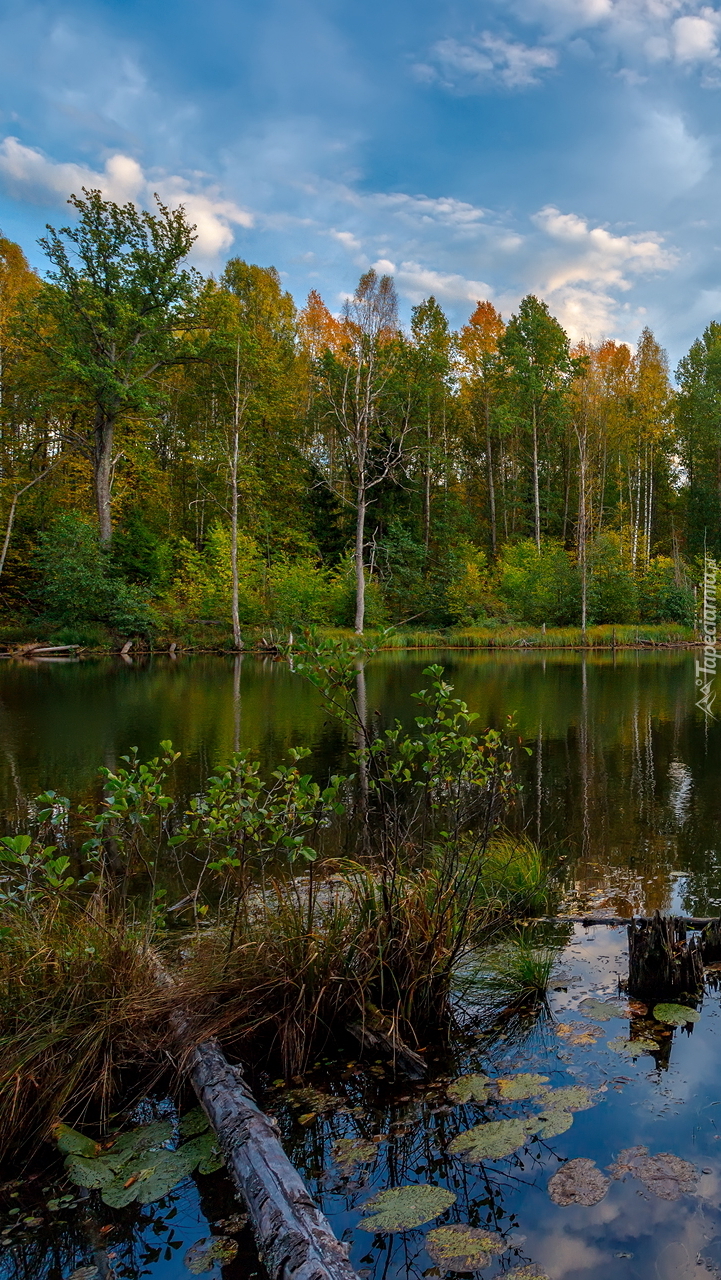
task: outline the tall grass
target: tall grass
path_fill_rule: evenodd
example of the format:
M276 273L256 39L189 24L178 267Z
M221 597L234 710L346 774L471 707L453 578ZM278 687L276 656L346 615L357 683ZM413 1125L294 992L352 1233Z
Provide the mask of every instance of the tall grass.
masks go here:
M383 634L367 633L379 639L382 650L462 649L609 649L629 647L663 647L693 644L696 640L694 630L674 624L656 625L590 626L585 633L578 627L549 628L545 631L534 627L490 623L469 628L451 628L446 630L394 628Z
M32 1151L58 1116L104 1118L127 1072L143 1069L142 1093L152 1081L152 1068L160 1069L159 1049L164 1039L167 1010L163 1010L144 943L121 918L111 914L104 899L98 896L85 907L48 899L31 911L18 906L5 907L1 916L0 977L0 1158L8 1158L22 1149Z

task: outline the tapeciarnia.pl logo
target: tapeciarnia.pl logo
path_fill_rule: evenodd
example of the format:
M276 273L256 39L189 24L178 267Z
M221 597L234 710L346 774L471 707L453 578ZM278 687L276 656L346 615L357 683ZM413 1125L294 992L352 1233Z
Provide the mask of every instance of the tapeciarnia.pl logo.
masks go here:
M718 653L717 626L717 564L713 558L705 556L703 588L703 611L700 628L704 645L702 661L695 660L696 686L701 692L701 698L694 704L703 711L707 719L716 719L711 709L716 697L713 685L715 677Z

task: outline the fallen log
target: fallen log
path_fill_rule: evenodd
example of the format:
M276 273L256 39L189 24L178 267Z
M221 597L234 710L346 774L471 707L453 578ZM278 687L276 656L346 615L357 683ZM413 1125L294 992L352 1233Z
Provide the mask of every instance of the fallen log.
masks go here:
M531 917L524 923L549 923L553 924L576 923L588 927L599 925L614 927L626 927L633 923L649 923L654 917L632 916L610 916L606 917L590 915L565 915L550 917ZM678 923L689 929L697 930L719 924L719 917L674 917Z
M337 1240L323 1212L316 1206L295 1167L290 1162L279 1141L274 1122L260 1110L239 1068L228 1063L217 1041L211 1040L190 1048L192 1038L187 1017L179 1009L170 1018L182 1064L187 1069L191 1083L217 1137L231 1177L247 1208L259 1253L271 1280L360 1280L347 1258L347 1247ZM159 982L166 987L174 982L158 958L152 959Z

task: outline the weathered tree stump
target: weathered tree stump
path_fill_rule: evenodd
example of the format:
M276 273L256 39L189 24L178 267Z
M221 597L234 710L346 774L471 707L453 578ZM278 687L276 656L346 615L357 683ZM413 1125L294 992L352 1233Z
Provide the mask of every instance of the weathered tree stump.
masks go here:
M687 931L683 921L673 917L661 917L658 910L650 920L635 921L628 926L629 958L629 972L628 989L630 994L642 998L651 998L693 995L703 989L704 972L701 945L695 937L687 941Z
M704 964L710 964L721 960L721 918L710 921L704 928L701 935L701 949Z

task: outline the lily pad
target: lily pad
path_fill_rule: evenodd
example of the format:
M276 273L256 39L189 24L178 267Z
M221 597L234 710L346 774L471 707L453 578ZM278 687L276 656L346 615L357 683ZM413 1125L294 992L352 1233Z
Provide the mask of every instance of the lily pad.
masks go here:
M456 1201L456 1195L444 1188L423 1184L412 1184L381 1191L364 1205L364 1212L371 1214L359 1222L359 1227L369 1232L394 1232L412 1229L438 1217Z
M556 1109L549 1109L539 1114L536 1132L540 1138L546 1139L558 1136L567 1131L573 1125L573 1115L570 1110Z
M555 1028L557 1035L565 1039L574 1046L593 1044L606 1033L600 1025L582 1022L573 1022L571 1023L558 1023Z
M376 1158L378 1151L378 1143L360 1138L341 1138L335 1144L332 1150L332 1156L343 1172L349 1172L356 1164L369 1163Z
M463 1104L471 1101L482 1102L487 1101L488 1088L491 1082L487 1076L478 1073L462 1076L450 1083L446 1091L450 1099L456 1103Z
M190 1170L197 1166L199 1172L205 1174L211 1173L224 1166L224 1159L220 1151L218 1140L213 1131L209 1131L193 1138L181 1146L176 1154L181 1155L186 1161L190 1162Z
M528 1121L521 1119L486 1122L473 1127L454 1138L449 1147L449 1151L453 1154L461 1155L466 1163L476 1163L486 1160L496 1160L506 1157L526 1142L527 1136Z
M529 1073L521 1073L512 1077L500 1078L496 1081L501 1097L506 1100L513 1101L525 1100L545 1092L545 1086L549 1079L547 1076Z
M71 1181L77 1185L89 1189L98 1189L109 1184L115 1176L113 1169L102 1159L89 1159L79 1156L69 1156L65 1162L65 1170Z
M208 1119L205 1113L201 1107L197 1107L192 1110L181 1117L178 1123L178 1128L179 1134L183 1137L191 1137L204 1132L210 1127Z
M91 1265L76 1268L67 1280L96 1280L99 1276L99 1270L97 1266Z
M149 1204L162 1198L190 1174L198 1163L197 1155L193 1152L187 1152L187 1145L175 1151L164 1151L161 1159L146 1176L141 1176L138 1181L137 1200L138 1204Z
M576 1204L591 1206L600 1202L606 1194L611 1180L600 1171L592 1160L585 1158L577 1158L567 1162L550 1179L548 1185L548 1193L553 1202L561 1206Z
M623 1037L617 1037L607 1042L607 1046L615 1052L626 1056L630 1056L634 1057L659 1051L659 1046L657 1042L648 1038L639 1038L634 1040L630 1040Z
M653 1009L653 1016L657 1021L676 1026L681 1026L699 1021L701 1016L700 1012L689 1007L673 1003L659 1003Z
M197 1275L212 1270L217 1263L222 1266L230 1262L236 1257L239 1247L237 1241L225 1236L202 1238L188 1249L184 1257L185 1266L192 1274Z
M698 1174L693 1165L670 1153L664 1152L650 1157L646 1146L638 1146L621 1151L616 1162L608 1167L614 1179L621 1179L628 1173L638 1178L646 1188L661 1199L672 1201L679 1199L683 1194L692 1194L696 1189Z
M471 1272L480 1270L489 1264L491 1257L502 1253L508 1247L501 1236L463 1224L452 1224L435 1228L429 1232L426 1238L426 1248L433 1262L443 1270L455 1272Z
M601 1022L605 1022L617 1017L622 1018L626 1016L625 1010L617 1003L606 1001L602 1001L594 997L587 997L579 1003L579 1010L585 1016Z
M574 1112L589 1109L594 1106L596 1100L591 1091L584 1086L574 1085L550 1090L543 1098L544 1111L561 1109Z
M505 1280L550 1280L547 1274L540 1269L536 1264L531 1263L520 1267L515 1268L506 1275Z
M117 1175L102 1191L102 1197L103 1203L112 1208L123 1208L136 1200L138 1192L138 1177L128 1179L123 1175Z
M54 1128L54 1134L59 1150L68 1155L76 1155L91 1158L95 1157L100 1149L99 1144L85 1135L60 1121Z
M125 1160L136 1152L142 1152L161 1147L173 1137L173 1123L169 1120L159 1120L137 1128L116 1137L108 1154L109 1160L121 1156Z

